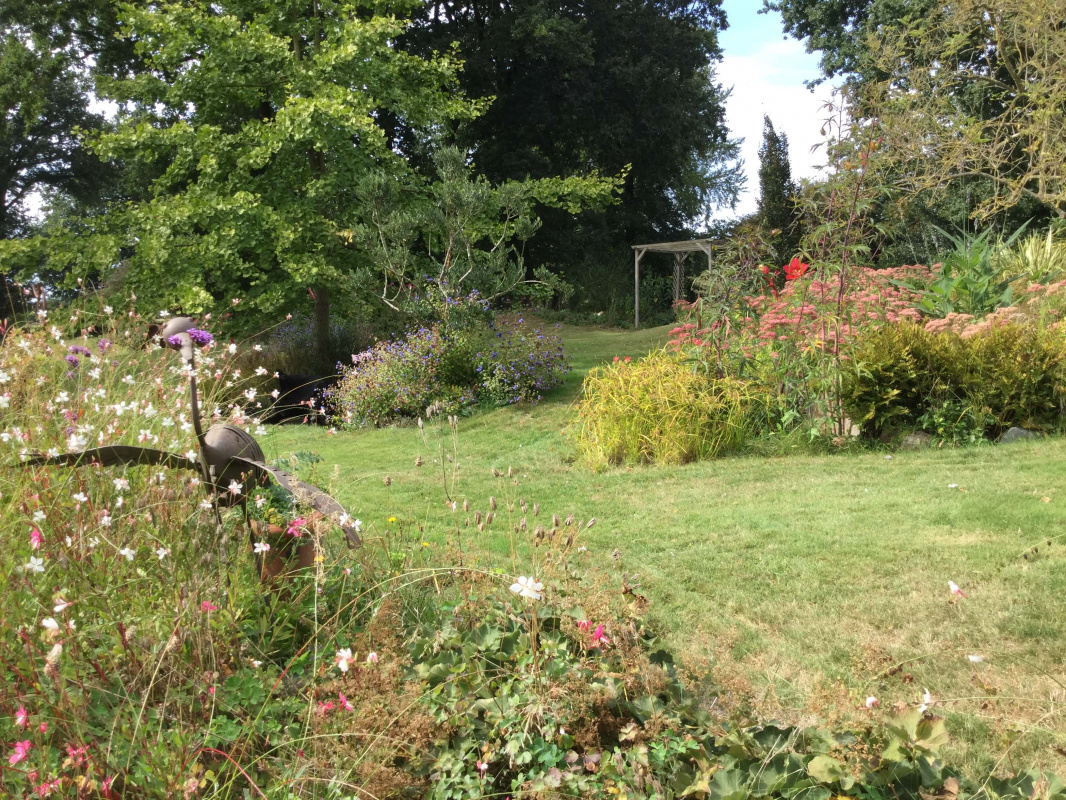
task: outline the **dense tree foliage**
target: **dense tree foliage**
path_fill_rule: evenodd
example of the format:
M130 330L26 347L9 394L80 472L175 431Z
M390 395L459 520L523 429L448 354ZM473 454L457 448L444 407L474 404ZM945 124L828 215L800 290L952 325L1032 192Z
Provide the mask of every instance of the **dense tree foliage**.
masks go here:
M476 166L494 181L579 173L592 169L615 175L630 165L621 203L601 214L586 214L576 219L566 211L545 212L545 229L531 245L530 262L572 266L588 256L603 261L607 250L626 248L636 239L669 238L704 219L713 204L733 201L741 179L733 161L737 152L724 123L724 93L715 80L713 66L721 55L716 32L727 23L719 0L658 0L654 2L583 0L470 3L457 0L435 0L427 5L407 39L410 49L425 54L457 42L465 64L458 80L471 98L495 98L484 114L454 130L457 143L473 150Z
M795 229L796 215L796 187L791 176L787 135L776 131L769 116L764 116L763 142L759 150L759 187L760 191L758 218L763 227L772 232L771 239L774 243L774 260L779 264L792 257L799 238Z

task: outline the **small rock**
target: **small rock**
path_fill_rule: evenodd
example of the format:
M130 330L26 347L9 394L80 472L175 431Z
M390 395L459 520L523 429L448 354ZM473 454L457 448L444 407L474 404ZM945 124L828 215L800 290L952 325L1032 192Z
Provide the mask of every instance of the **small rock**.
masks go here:
M900 449L905 451L925 449L931 445L933 438L930 434L922 431L917 431L908 434L903 438L900 445Z
M1008 444L1022 439L1035 438L1042 438L1042 434L1038 432L1029 430L1019 427L1011 427L1001 436L999 440L1001 444Z

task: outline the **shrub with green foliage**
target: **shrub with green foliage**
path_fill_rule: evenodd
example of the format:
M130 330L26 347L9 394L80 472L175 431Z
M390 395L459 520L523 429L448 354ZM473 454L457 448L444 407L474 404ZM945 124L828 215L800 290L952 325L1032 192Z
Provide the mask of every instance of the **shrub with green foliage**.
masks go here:
M751 383L731 378L720 378L698 373L680 356L661 350L635 362L616 359L614 364L590 370L584 382L583 395L578 408L580 450L587 461L594 466L628 463L684 463L735 451L741 447L767 410L766 395Z
M352 356L352 365L343 369L341 384L332 393L341 423L352 425L382 425L399 418L420 417L429 405L439 403L452 414L480 402L496 405L539 401L547 391L559 384L569 367L559 339L537 328L528 329L521 318L512 324L502 318L486 323L450 324L446 321L410 330L402 340L381 342L366 351Z
M951 439L958 434L948 433L943 421L936 422L937 415L954 414L963 427L983 423L985 432L993 435L1012 425L1044 429L1058 424L1062 413L1066 375L1066 332L1057 327L1010 324L993 325L966 338L950 332L932 333L908 322L867 330L857 340L851 369L846 373L844 406L866 435L873 436L895 428L921 425L933 433Z

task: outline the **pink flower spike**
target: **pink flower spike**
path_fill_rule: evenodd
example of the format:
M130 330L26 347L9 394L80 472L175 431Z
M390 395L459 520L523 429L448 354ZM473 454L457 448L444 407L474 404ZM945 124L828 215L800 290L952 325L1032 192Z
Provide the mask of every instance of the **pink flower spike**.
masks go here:
M28 723L28 713L23 705L20 705L15 716L15 725L20 728L25 728Z
M204 599L201 604L202 611L207 612L218 610L218 606L215 605Z
M43 536L37 527L32 527L30 533L30 539L32 550L38 550L43 542Z
M31 740L26 740L15 743L13 752L9 759L9 764L13 766L27 758L30 750L33 746Z
M343 693L338 693L339 703L340 707L348 711L354 711L355 709Z

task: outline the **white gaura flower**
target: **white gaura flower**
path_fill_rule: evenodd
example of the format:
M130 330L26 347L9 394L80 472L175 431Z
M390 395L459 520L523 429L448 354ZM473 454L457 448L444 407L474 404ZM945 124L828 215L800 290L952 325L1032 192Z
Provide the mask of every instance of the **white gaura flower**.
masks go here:
M949 580L948 585L950 593L953 598L958 597L967 598L967 596L955 582Z
M262 508L267 502L267 498L261 495L256 495L255 502L256 508Z
M198 456L197 452L192 448L185 453L185 457L191 461L195 462Z
M972 663L981 663L984 661L984 657L980 655L975 654L971 654L966 657Z
M56 597L56 602L54 606L54 613L61 613L70 605L70 601L65 600L61 597Z
M238 482L232 479L228 487L229 492L234 495L239 495L243 488L243 484Z
M36 523L43 522L46 518L45 512L38 510L34 512L32 519Z
M129 483L128 479L122 478L118 478L113 480L113 484L116 490L120 492L124 491L129 488Z
M263 367L261 366L256 368L255 373L258 376L264 376L268 374L268 371Z
M919 707L920 713L924 713L935 702L928 689L926 688L923 695L922 702Z
M53 617L47 617L42 620L41 625L47 630L58 632L59 628L59 624Z
M510 591L520 596L534 600L538 600L542 599L542 595L543 585L533 577L519 576L516 583L510 585Z
M865 707L868 709L872 709L879 706L879 701L876 697L872 696L867 696L865 703Z
M72 499L76 502L80 504L82 503L86 503L88 498L83 492L79 492L73 495L72 494Z
M269 543L264 541L256 542L253 549L255 554L263 554L267 552L271 549Z
M229 353L232 354L236 354L237 350L237 348L236 344L232 343L227 348Z
M159 561L162 561L170 552L170 550L161 546L155 551Z
M256 389L253 387L244 391L245 398L249 401L253 401L257 393Z
M125 557L127 560L133 562L135 554L135 549L127 547L120 550L119 554Z
M31 556L28 563L27 562L24 566L25 571L31 573L43 573L45 570L43 558L35 557Z
M353 659L353 655L350 648L343 648L336 652L335 660L338 668L342 673L346 673L349 668L349 664Z

